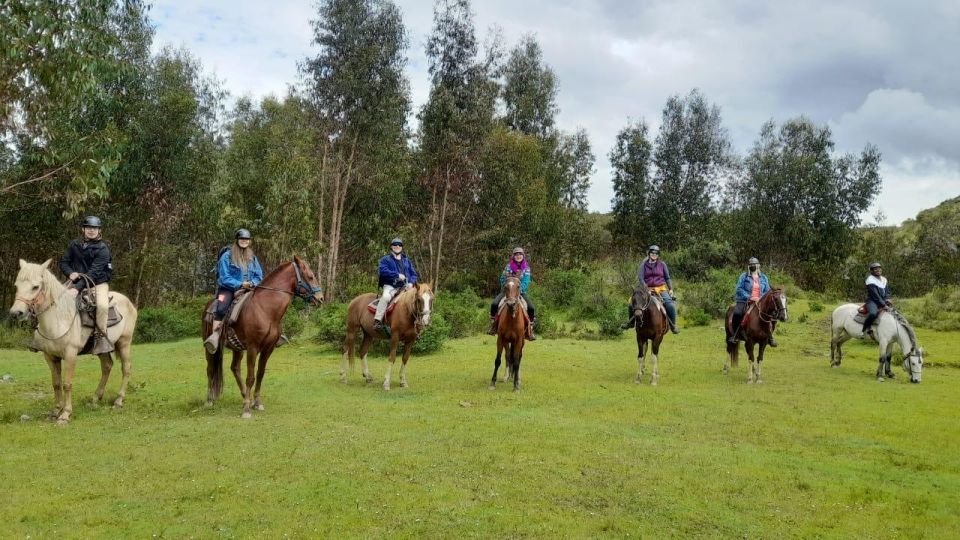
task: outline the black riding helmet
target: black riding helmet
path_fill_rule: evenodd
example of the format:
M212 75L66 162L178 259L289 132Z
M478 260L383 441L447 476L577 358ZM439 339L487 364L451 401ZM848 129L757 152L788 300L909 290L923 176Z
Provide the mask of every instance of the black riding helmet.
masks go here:
M653 253L658 254L660 253L660 249L658 245L650 245L648 248L648 253Z
M755 257L751 257L748 261L748 265L759 265L760 263L760 261Z
M102 222L99 217L91 215L92 216L86 216L83 220L81 226L85 228L102 228Z
M871 271L877 268L882 268L882 265L878 262L874 262L870 264L869 268Z
M250 231L244 228L241 228L236 231L235 235L235 239L240 240L238 239L243 239L252 240L252 235Z
M393 238L390 244L391 248L393 246L398 246L403 247L404 244L402 239L398 237L394 237L396 238Z

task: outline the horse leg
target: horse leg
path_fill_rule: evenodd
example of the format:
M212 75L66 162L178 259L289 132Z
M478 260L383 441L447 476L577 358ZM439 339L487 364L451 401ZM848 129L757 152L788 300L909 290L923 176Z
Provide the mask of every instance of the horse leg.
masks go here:
M368 365L367 358L368 352L374 340L373 336L368 334L364 333L363 341L360 348L361 363L363 376L367 384L373 383L373 377L370 375Z
M396 354L399 342L399 338L397 333L394 333L391 338L389 357L389 361L385 375L383 386L384 390L390 390L391 373L396 359Z
M267 362L273 351L274 350L269 348L260 352L257 368L253 408L256 410L261 411L265 410L261 400L261 386L265 373L265 369Z
M125 395L132 371L131 354L132 337L122 338L117 342L115 351L121 362L121 368L122 378L119 391L118 396L114 402L114 408L122 408L124 404ZM222 352L217 353L222 355Z
M233 356L231 364L231 370L235 378L241 393L241 397L245 398L247 391L243 379L240 365L244 352L242 351L233 351Z
M247 367L245 383L242 418L252 418L251 412L253 388L255 383L256 373L256 361L260 352L254 347L248 347L246 353Z
M647 344L646 339L638 338L638 371L635 380L635 384L640 384L645 370L645 356Z
M654 338L651 348L652 358L652 372L651 385L656 386L659 380L658 361L659 349L663 336L662 334L658 337Z
M525 334L521 333L511 348L511 354L514 358L513 365L514 366L513 373L513 392L519 392L521 384L520 371L520 366L522 358L522 353L524 345Z
M495 359L495 363L492 377L490 383L489 389L492 390L496 389L497 375L498 371L501 365L501 358L503 350L503 339L498 336L497 343L497 353Z
M99 404L102 400L106 385L113 366L113 360L110 353L107 353L98 355L101 363L101 377L98 386L92 399L94 404Z
M408 387L408 383L406 377L406 369L412 349L413 343L411 342L405 342L400 371L400 385L404 388Z
M57 424L64 425L69 422L72 411L72 385L76 363L76 350L68 349L63 358L63 380L62 384L63 396L63 407L57 419Z
M759 344L759 351L756 364L755 381L758 384L762 383L761 372L763 358L765 349L769 340L762 340Z
M347 384L348 363L352 372L353 360L353 349L355 341L355 330L351 329L348 323L348 330L343 345L343 353L341 362L340 377L340 381Z
M51 371L52 382L55 398L55 406L49 414L50 419L57 419L63 408L62 378L61 375L61 359L53 356L48 353L44 352L45 359Z
M754 383L754 367L755 363L754 348L754 343L751 338L747 338L744 343L745 343L745 349L748 355L749 363L747 383L750 384Z

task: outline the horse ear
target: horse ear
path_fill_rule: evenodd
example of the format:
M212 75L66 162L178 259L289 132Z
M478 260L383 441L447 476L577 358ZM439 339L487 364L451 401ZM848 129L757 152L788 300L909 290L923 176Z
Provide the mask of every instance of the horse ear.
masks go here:
M19 259L19 266L21 269L25 268L28 263L23 259Z
M42 269L48 269L51 264L52 264L53 260L51 257L50 259L46 260L41 266Z

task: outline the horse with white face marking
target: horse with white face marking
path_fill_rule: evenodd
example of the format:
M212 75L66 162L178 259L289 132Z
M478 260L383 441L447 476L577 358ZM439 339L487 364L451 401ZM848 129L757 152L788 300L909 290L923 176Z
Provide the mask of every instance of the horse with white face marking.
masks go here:
M903 316L895 310L889 310L881 313L875 324L873 339L878 343L880 352L878 368L876 374L878 381L885 381L884 376L890 379L894 377L891 367L891 359L894 345L898 345L904 355L903 366L909 375L911 383L921 383L924 349L918 346L915 332ZM860 305L851 303L838 306L831 315L832 336L831 341L831 366L835 368L840 366L843 355L841 347L843 343L861 334L862 322L855 321Z

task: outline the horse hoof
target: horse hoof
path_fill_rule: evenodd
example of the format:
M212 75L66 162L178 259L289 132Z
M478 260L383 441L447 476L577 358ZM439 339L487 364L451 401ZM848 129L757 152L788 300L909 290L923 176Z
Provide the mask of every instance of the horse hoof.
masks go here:
M756 382L756 384L761 384L762 382L762 380L761 379L757 379Z
M124 404L123 398L117 398L113 404L113 408L118 409L119 409L123 408Z
M831 364L831 368L835 369L840 367L840 365L838 364Z
M748 384L752 384L755 382L751 379L749 379L745 382Z
M348 382L346 377L341 376L340 378L340 382L344 384L348 384L346 383Z
M212 400L208 400L205 404L206 409L207 408L211 408L214 406L214 402Z
M401 382L400 386L403 388L407 388L409 386L408 383L404 382Z
M265 409L264 405L260 404L256 404L254 408L258 411L264 411Z
M66 426L69 422L69 418L57 418L56 422L58 426Z
M492 391L496 389L496 388L495 384L492 384L488 386L488 389Z
M879 382L883 382L886 380L882 377L877 377L877 381Z
M652 385L650 386L657 386L658 384L659 383L655 380L652 380L650 384Z
M384 385L383 388L386 391L390 391L391 389L389 385Z
M250 419L253 417L252 416L251 412L247 411L244 411L241 416L242 419Z
M642 383L642 381L640 377L637 377L634 381L634 383L638 385Z

